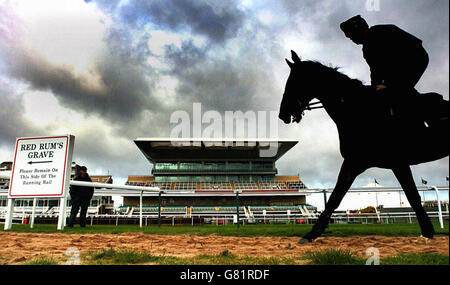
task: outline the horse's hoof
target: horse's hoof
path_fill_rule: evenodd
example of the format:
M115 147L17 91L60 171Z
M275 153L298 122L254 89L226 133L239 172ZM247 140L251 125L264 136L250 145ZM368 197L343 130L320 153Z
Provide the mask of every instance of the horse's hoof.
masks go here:
M432 239L430 238L425 237L422 235L414 242L424 244L428 244L430 243Z
M298 244L302 245L305 244L311 243L314 241L311 239L307 239L303 238L299 240Z

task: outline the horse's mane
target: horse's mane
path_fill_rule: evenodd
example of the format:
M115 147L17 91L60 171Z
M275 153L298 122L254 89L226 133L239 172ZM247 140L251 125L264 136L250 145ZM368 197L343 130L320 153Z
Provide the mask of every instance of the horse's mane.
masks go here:
M330 80L330 79L337 80L338 80L343 83L346 83L355 87L362 87L364 86L363 82L357 79L354 79L339 71L340 67L336 66L326 65L318 61L314 60L310 61L305 61L302 63L306 63L312 66L310 67L314 69L318 72L319 72L323 73L323 77L317 78L317 81L321 83L322 82L326 82Z

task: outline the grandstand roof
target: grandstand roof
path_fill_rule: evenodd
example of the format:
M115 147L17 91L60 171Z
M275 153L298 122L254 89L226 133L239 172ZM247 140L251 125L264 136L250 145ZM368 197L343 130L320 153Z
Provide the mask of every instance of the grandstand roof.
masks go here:
M157 161L202 160L271 160L276 161L299 142L294 140L268 139L197 139L193 138L189 139L153 138L137 138L134 142L143 153L148 160L153 163ZM261 157L260 152L264 150L268 150L270 146L269 142L273 148L274 143L277 148L272 157Z
M112 184L113 180L111 175L90 175L92 182L107 183L108 183Z

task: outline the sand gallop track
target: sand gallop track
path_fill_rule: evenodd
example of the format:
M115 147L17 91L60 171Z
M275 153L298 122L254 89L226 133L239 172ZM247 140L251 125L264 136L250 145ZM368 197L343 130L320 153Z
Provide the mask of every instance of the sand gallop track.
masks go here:
M330 248L339 249L348 249L364 257L368 247L378 247L381 258L396 255L400 253L437 253L445 255L449 255L449 237L437 237L428 244L414 242L418 237L396 237L374 236L352 237L326 237L317 239L313 244L303 245L297 245L298 238L294 237L235 237L175 235L151 235L139 233L109 234L44 234L0 232L0 264L19 264L37 258L67 259L66 252L68 248L75 247L82 253L104 249L113 248L117 250L133 250L150 253L154 255L166 255L180 257L189 257L204 254L218 254L226 250L237 255L262 256L269 257L274 256L278 257L299 256L309 251L316 251Z

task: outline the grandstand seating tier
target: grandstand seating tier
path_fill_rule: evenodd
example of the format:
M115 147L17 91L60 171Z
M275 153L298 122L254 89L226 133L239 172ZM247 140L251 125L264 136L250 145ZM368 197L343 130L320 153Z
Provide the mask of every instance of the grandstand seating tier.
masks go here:
M162 190L195 191L229 191L238 190L242 191L257 190L295 190L306 189L306 187L301 181L297 182L227 182L139 182L127 181L125 185L137 186L158 187Z

